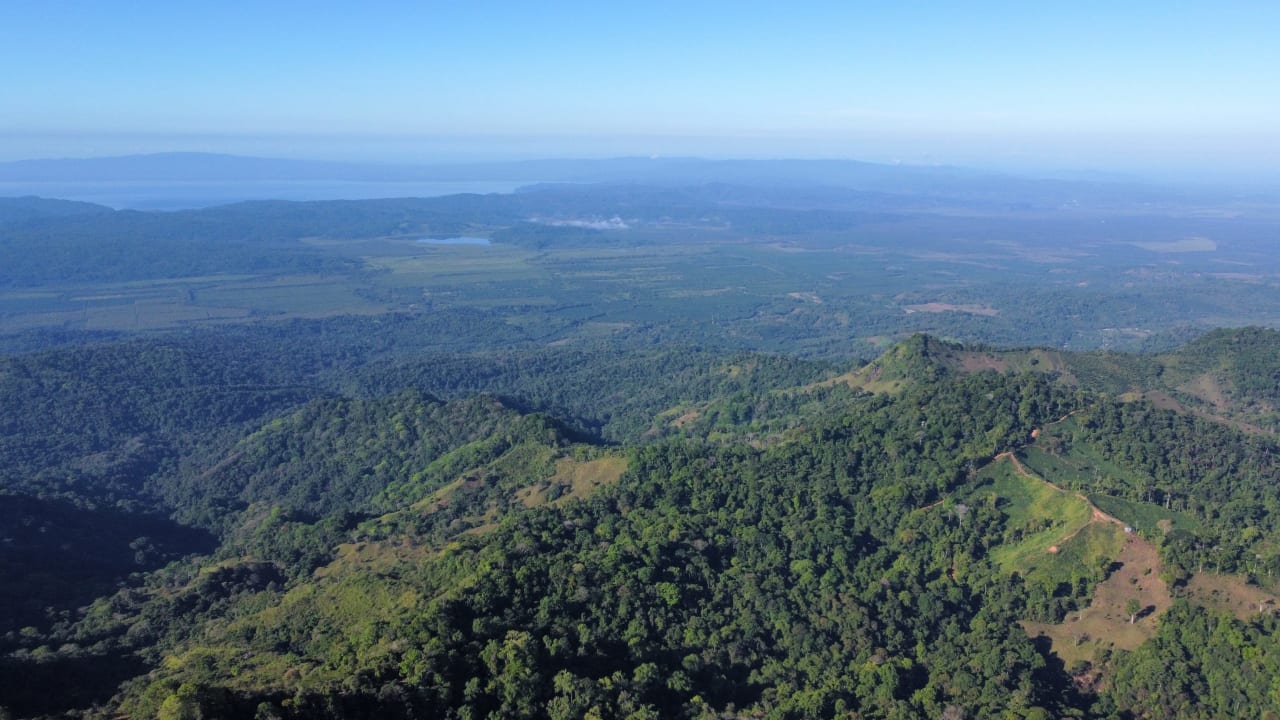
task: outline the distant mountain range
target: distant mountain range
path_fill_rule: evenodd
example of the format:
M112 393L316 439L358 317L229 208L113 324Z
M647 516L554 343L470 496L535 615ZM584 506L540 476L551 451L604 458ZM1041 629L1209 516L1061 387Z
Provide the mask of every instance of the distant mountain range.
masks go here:
M0 163L0 182L129 181L187 181L340 180L378 182L482 181L486 180L584 182L749 182L823 184L847 186L911 179L939 181L971 181L985 174L957 168L885 165L845 160L710 160L691 158L552 159L523 161L422 165L339 162L251 157L220 154L178 152L98 158L40 159Z
M349 199L375 197L439 195L463 192L506 192L522 184L563 183L620 184L686 188L719 185L803 192L873 193L954 203L997 202L1006 210L1026 206L1042 208L1111 207L1139 204L1181 204L1188 199L1182 191L1114 179L1036 179L955 167L890 165L846 160L779 159L767 160L629 157L606 159L556 159L458 164L410 165L279 159L203 153L164 153L97 158L21 160L0 164L0 195L36 195L88 200L118 207L169 209L204 206L249 199ZM116 197L122 186L138 185L137 196ZM181 200L156 200L159 185L163 196L186 192ZM200 192L200 186L221 185L220 193ZM502 184L494 187L467 187L486 183ZM310 195L302 184L313 184Z
M553 159L480 163L420 165L341 162L251 157L207 153L177 152L93 158L37 159L0 163L0 182L158 182L300 181L407 182L524 181L533 182L623 182L692 185L712 183L827 186L895 192L915 192L1027 183L1051 186L1134 184L1121 178L1057 180L1039 180L958 167L893 165L844 160L788 159L753 160L741 159L713 160L690 157L630 157L603 159Z

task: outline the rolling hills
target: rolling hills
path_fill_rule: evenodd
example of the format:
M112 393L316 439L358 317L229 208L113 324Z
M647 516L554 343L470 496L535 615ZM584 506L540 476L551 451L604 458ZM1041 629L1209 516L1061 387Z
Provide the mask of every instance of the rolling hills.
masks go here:
M175 340L73 348L9 357L6 461L15 469L6 482L0 557L10 578L27 578L26 596L4 596L12 623L1 637L0 705L16 716L251 717L696 717L720 715L899 717L959 713L1024 717L1215 716L1232 707L1269 708L1275 641L1279 446L1262 422L1272 399L1256 379L1280 342L1271 330L1218 331L1170 353L1155 356L977 348L914 335L857 369L760 356L658 351L649 357L569 348L424 359L393 355L335 372L306 354L227 351L227 358L191 353ZM133 386L125 367L156 388L127 397L133 423L73 423L42 442L40 418L107 413L111 377ZM252 413L208 412L203 362L261 397ZM52 552L51 533L62 543L96 543L105 551L78 564L48 565L43 586L29 568ZM96 460L111 473L84 474L86 458L134 456L148 446L148 463ZM76 387L64 373L73 361L99 378ZM78 673L75 693L48 691L67 672ZM1221 404L1196 393L1207 377L1219 384ZM93 576L79 595L59 590Z

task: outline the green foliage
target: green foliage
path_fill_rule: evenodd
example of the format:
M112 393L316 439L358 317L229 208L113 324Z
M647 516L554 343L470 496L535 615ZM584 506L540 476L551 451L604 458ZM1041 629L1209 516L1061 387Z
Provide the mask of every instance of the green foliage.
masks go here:
M786 400L771 392L823 380L832 371L828 364L780 356L737 353L728 355L695 348L633 349L604 346L588 348L546 349L463 356L443 356L375 364L345 381L349 389L374 396L405 387L420 387L446 397L484 392L508 399L514 406L546 413L572 421L586 431L609 440L635 442L646 437L671 431L671 427L655 427L654 418L673 407L715 402L726 423L739 429L753 414L767 415L774 412L763 403L786 404Z
M1116 555L1125 537L1121 529L1112 525L1100 526L1092 523L1091 509L1083 498L1062 491L1037 478L1028 477L1010 459L984 468L976 477L975 487L965 502L975 505L984 503L994 505L1006 516L1005 532L998 545L990 550L989 556L1003 571L1020 575L1028 585L1034 602L1027 607L1026 619L1047 622L1059 622L1067 611L1079 609L1078 601L1105 577L1104 569Z
M85 690L60 706L19 691L21 680L0 681L7 705L32 715L106 702L105 708L139 717L707 717L730 714L790 717L1070 716L1149 713L1210 717L1267 704L1271 617L1241 623L1179 606L1160 618L1157 642L1098 664L1115 679L1095 704L1025 635L1019 620L1054 620L1085 602L1123 537L1118 525L1091 522L1083 490L1146 533L1162 533L1162 557L1183 576L1205 561L1224 570L1267 567L1275 536L1275 441L1142 404L1101 399L1026 365L1014 372L972 371L973 350L921 336L905 342L868 370L895 387L877 396L828 382L837 370L822 363L703 350L507 349L463 356L411 357L414 318L396 318L387 331L409 345L359 339L358 322L227 331L256 352L218 348L210 336L79 348L11 358L0 381L30 396L10 399L12 432L1 448L23 470L9 521L29 556L0 555L7 572L26 573L32 596L68 604L29 570L57 552L38 531L99 551L57 577L87 577L84 613L24 608L37 625L5 635L4 677L45 681L64 668L79 667ZM137 513L157 507L219 533L216 551L157 568L185 551L169 522ZM141 461L117 483L73 472L104 452ZM35 413L92 420L42 437ZM1009 451L1068 492L1027 477L998 455ZM308 349L307 336L324 326L338 339L330 353ZM572 473L605 459L617 470L586 481ZM628 442L622 449L585 442L591 435ZM233 384L243 392L221 404L215 390ZM150 569L104 597L133 568ZM118 517L99 516L105 502L121 504Z
M486 398L443 404L416 391L405 391L395 395L373 399L330 399L313 401L288 416L277 418L231 447L224 458L203 473L170 479L161 490L169 503L190 518L205 518L206 523L219 522L209 515L211 509L233 504L268 503L292 512L323 516L339 511L369 511L372 499L398 479L414 476L446 452L496 434L503 425L516 422L515 413Z
M248 202L217 207L169 212L111 211L105 208L88 212L35 209L27 213L27 221L8 225L0 242L0 287L167 278L241 272L315 272L357 269L351 260L322 252L298 241L308 238L373 237L410 232L458 232L468 225L462 218L479 211L491 219L512 218L498 207L506 203L500 196L461 196L447 198L312 202ZM37 245L42 252L30 252Z
M1277 424L1279 333L1253 328L1214 332L1164 355L979 350L918 333L1052 347L1160 347L1206 317L1276 318L1280 302L1265 286L1200 275L1190 266L1150 274L1150 251L1111 242L1116 231L1166 227L1160 218L1113 218L1087 261L1059 255L1061 237L1087 242L1100 223L1058 225L1021 210L945 216L924 196L900 200L900 215L868 214L868 199L828 194L818 206L793 207L795 194L714 185L687 190L630 187L548 188L513 195L321 203L254 203L174 213L142 213L31 199L0 202L0 306L8 349L62 347L0 358L0 715L36 716L92 707L139 717L859 717L1230 716L1275 710L1274 619L1233 620L1180 603L1159 619L1157 640L1081 671L1107 673L1096 705L1022 633L1018 621L1057 619L1086 600L1123 530L1087 521L1078 490L1159 543L1166 576L1178 582L1203 569L1245 573L1264 586L1280 566ZM1268 249L1232 223L1177 217L1177 233L1230 234L1214 260L1268 263ZM175 327L190 321L243 323L113 343L95 327ZM486 250L415 246L416 236L478 232L496 243ZM1068 493L1059 493L988 462L1009 450ZM880 359L833 383L853 355L907 336ZM1097 397L1140 397L1218 421ZM260 323L263 314L375 313ZM976 256L954 242L959 235L989 238ZM990 263L990 251L1002 246L1029 262ZM616 230L582 226L617 215Z
M980 506L965 514L913 510L963 484L969 465L1018 443L1029 427L1063 411L1066 397L1037 376L1004 377L986 373L906 390L896 398L863 397L849 414L829 419L768 450L673 440L633 450L632 469L619 484L598 491L586 501L512 512L480 545L473 541L417 567L391 559L412 525L382 530L386 548L361 561L338 559L313 581L301 581L285 598L285 609L253 611L211 639L232 649L212 656L181 640L168 666L174 682L194 682L208 657L217 677L239 667L235 689L252 694L273 687L285 656L313 667L309 682L285 689L311 698L332 694L352 672L365 672L370 684L356 693L375 706L380 687L405 687L422 712L439 716L533 716L590 712L669 716L731 706L802 718L856 708L866 716L936 715L953 703L980 714L1055 703L1037 692L1034 677L1044 664L1015 622L1026 603L1025 591L984 558L1007 521L995 507ZM1007 407L1015 414L994 432L990 420ZM360 607L359 616L342 615L346 606Z
M885 211L889 195L721 185L678 188L576 184L511 194L325 202L256 202L173 212L120 211L30 198L9 200L0 211L0 289L0 334L38 329L61 341L100 330L181 329L192 324L257 323L262 317L482 310L497 324L526 330L541 343L619 337L644 345L693 345L833 358L870 354L886 340L922 333L996 344L1058 348L1167 349L1172 341L1226 317L1268 323L1280 312L1280 296L1269 286L1222 275L1220 269L1237 262L1262 276L1274 271L1267 229L1230 218L1166 217L1150 209L1085 223L988 202L950 214L922 196L897 197ZM1189 233L1221 239L1216 250L1164 264L1117 232L1150 237ZM475 234L495 241L484 249L416 245L417 238ZM1087 255L1062 252L1064 247L1091 247Z
M1161 537L1169 532L1181 530L1191 532L1200 530L1201 522L1194 516L1184 512L1169 510L1160 505L1140 501L1130 500L1103 495L1092 495L1089 499L1100 509L1110 515L1121 518L1136 530L1150 537Z
M1138 404L1099 403L1074 418L1077 424L1067 440L1073 445L1087 444L1123 472L1096 477L1088 489L1130 500L1145 501L1194 516L1199 524L1196 564L1211 557L1215 568L1230 571L1244 570L1255 539L1243 530L1254 526L1273 534L1278 528L1280 490L1272 480L1280 473L1280 449L1273 438L1244 435L1223 425Z
M1276 677L1280 677L1280 649L1277 622L1274 616L1261 616L1247 623L1178 601L1162 619L1155 639L1131 653L1121 653L1115 660L1115 671L1105 696L1115 707L1124 708L1138 716L1196 718L1247 717L1280 712L1280 701L1275 692Z
M27 626L41 625L47 620L46 608L78 607L114 590L118 578L157 567L189 553L211 551L215 539L202 532L173 523L162 516L128 513L106 509L88 510L63 501L0 493L0 579L0 636Z

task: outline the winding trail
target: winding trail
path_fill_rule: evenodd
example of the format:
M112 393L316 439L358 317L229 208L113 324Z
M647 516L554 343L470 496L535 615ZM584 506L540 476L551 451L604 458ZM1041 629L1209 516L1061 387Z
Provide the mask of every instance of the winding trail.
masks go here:
M1059 541L1054 548L1066 543L1075 537L1086 527L1094 522L1105 522L1128 528L1128 524L1117 518L1103 511L1090 501L1084 493L1078 492L1073 494L1090 509L1091 517L1090 522L1077 528ZM991 461L991 465L1003 460L1011 463L1017 473L1025 478L1044 483L1059 493L1068 494L1067 490L1055 483L1027 469L1019 459L1014 451L1005 451L994 456ZM1070 412L1057 420L1046 424L1046 427L1060 424L1084 409L1082 408ZM946 497L935 502L917 509L921 511L926 511L945 503Z
M1083 408L1078 408L1069 412L1057 420L1046 424L1045 427L1057 425L1065 421L1071 417L1088 408L1081 407Z
M997 462L1002 459L1007 459L1019 474L1029 479L1041 481L1061 493L1069 492L1058 485L1028 470L1011 450L996 456L992 462ZM1104 512L1095 505L1082 493L1076 492L1075 496L1087 505L1091 512L1091 522L1105 522L1127 527L1129 526L1119 519ZM1091 523L1086 523L1060 540L1057 545L1063 545L1074 537Z

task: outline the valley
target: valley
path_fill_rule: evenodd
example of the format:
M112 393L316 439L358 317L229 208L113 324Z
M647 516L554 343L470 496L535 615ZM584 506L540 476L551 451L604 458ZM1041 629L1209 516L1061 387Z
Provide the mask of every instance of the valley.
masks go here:
M1280 720L1280 119L1278 3L569 3L198 3L4 2L0 46L6 77L0 120L0 720Z

